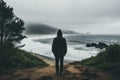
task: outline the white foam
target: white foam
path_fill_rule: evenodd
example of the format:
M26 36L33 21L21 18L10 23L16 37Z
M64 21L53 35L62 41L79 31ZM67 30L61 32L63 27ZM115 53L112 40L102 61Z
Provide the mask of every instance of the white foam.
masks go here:
M20 49L23 49L27 51L36 53L46 56L54 58L54 54L53 56L51 49L51 44L44 44L40 42L36 42L32 40L38 39L42 39L51 38L55 37L55 35L48 35L44 36L35 36L29 37L23 40L22 43L26 45L22 48ZM84 46L86 45L68 45L68 51L66 56L65 57L66 60L79 61L86 58L93 56L94 56L99 52L94 48L88 48ZM80 47L84 49L82 50L74 49L76 48L74 47Z

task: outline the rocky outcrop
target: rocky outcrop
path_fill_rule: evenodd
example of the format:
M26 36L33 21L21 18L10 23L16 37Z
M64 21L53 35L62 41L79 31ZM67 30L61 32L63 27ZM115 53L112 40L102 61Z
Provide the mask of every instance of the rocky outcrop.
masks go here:
M101 49L109 47L108 46L108 45L104 43L100 42L98 44L96 43L90 43L86 44L86 47L93 47Z

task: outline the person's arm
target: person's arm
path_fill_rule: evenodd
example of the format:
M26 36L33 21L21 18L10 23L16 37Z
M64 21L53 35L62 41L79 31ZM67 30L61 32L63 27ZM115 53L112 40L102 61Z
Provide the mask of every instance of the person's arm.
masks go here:
M55 56L55 40L54 38L52 45L52 51Z
M64 47L65 45L64 49L65 47L64 52L65 52L64 55L65 56L67 52L67 43L65 39L64 40Z

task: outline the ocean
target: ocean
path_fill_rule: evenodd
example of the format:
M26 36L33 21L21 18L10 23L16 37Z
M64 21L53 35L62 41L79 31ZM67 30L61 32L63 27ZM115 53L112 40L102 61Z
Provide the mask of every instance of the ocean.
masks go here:
M105 43L109 45L114 43L118 43L119 44L120 42L119 37L120 39L120 35L89 35L73 34L67 34L63 36L66 38L68 47L68 50L66 55L65 58L66 61L80 61L84 59L88 58L92 56L96 56L101 50L93 47L86 47L86 44L89 43L94 43L92 42L96 43L101 42ZM35 53L49 57L54 59L54 56L51 50L53 38L57 36L55 35L36 35L32 36L27 36L29 37L25 39L22 41L23 42L21 43L26 45L22 48L20 49L23 49L27 51Z

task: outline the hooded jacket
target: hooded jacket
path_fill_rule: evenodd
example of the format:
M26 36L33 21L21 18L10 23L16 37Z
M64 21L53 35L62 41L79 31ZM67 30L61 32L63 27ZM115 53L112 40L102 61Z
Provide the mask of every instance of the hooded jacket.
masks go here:
M67 46L65 38L63 38L62 32L63 31L59 30L58 29L57 36L58 37L54 38L52 46L52 51L56 58L57 57L64 57L66 55L67 51Z

